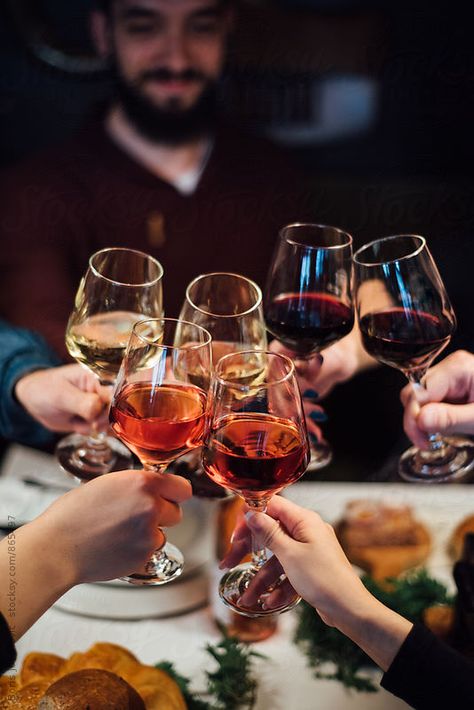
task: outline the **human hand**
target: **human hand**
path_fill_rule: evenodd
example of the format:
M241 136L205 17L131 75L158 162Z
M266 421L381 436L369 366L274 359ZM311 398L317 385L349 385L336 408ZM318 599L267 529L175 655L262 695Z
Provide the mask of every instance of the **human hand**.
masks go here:
M147 471L131 470L101 476L67 493L54 502L38 519L24 527L35 526L35 541L43 547L42 556L50 555L53 568L57 568L65 579L68 587L78 583L112 579L134 572L145 564L151 553L163 542L159 526L173 526L180 522L182 514L178 504L192 496L191 484L181 477L170 474L159 474Z
M15 397L30 415L47 428L56 432L68 432L73 431L83 434L89 433L91 424L95 422L99 428L107 428L108 424L106 411L111 397L111 388L100 386L95 376L77 364L68 365L31 372L20 378L15 385Z
M291 596L289 585L316 609L325 623L343 630L355 614L370 606L373 599L351 566L337 540L334 530L315 513L304 509L279 496L274 496L268 505L267 514L253 513L247 516L247 524L243 521L235 530L230 550L221 563L221 568L234 566L251 550L250 530L254 533L260 545L271 550L275 554L267 562L241 598L241 604L250 606L267 590L277 584L275 589L266 598L266 608L278 607L280 603ZM282 573L286 574L288 581L278 584Z
M408 385L401 391L401 400L404 407L404 428L407 435L417 447L424 449L428 448L428 435L434 433L451 434L455 433L474 434L474 355L465 351L457 351L429 370L424 378L423 387Z
M283 353L294 360L301 392L310 391L315 391L320 400L328 395L334 386L349 379L358 372L378 364L365 351L362 345L359 329L356 325L349 335L324 350L324 354L315 354L312 358L303 360L298 358L296 353L287 349L276 340L271 343L270 349L276 352Z

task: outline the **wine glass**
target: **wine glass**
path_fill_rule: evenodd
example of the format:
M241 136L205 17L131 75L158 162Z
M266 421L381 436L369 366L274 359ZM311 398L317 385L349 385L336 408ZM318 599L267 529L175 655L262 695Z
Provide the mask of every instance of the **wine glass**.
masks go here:
M117 380L110 411L110 422L115 433L138 457L146 470L163 473L171 461L202 444L205 423L207 391L192 383L192 375L200 374L201 382L209 382L211 363L211 338L208 332L197 325L178 320L162 318L142 321L134 326ZM163 543L146 564L144 569L126 578L129 582L139 585L157 585L167 583L181 574L183 567L183 555L175 546L170 544L162 533Z
M380 239L363 246L354 254L355 272L355 301L363 345L368 353L380 362L401 370L412 384L416 394L423 385L423 378L435 358L447 346L456 327L455 315L434 261L422 236L407 234ZM425 451L412 446L400 457L399 474L406 481L434 483L462 479L474 466L474 443L467 438L450 436L443 439L439 434L429 435L429 449Z
M66 328L66 345L71 356L96 375L102 385L114 385L133 325L144 318L162 316L162 284L163 268L159 262L145 253L125 248L107 248L94 253L89 260L89 266L79 285L73 309ZM78 434L73 434L61 440L56 449L56 454L62 468L83 482L104 473L130 467L133 462L131 452L117 439L93 428L88 438Z
M240 353L227 355L220 359L214 371L209 396L209 421L203 446L203 466L208 476L217 483L230 489L243 498L251 510L264 512L271 497L301 477L306 469L309 461L309 450L304 413L293 362L284 355L263 351L259 353L264 366L263 375L257 383L243 383L240 377L231 375L236 370L232 361L238 360ZM224 603L243 616L258 617L286 611L295 606L300 600L296 593L276 607L263 609L264 598L259 597L256 603L250 607L239 604L240 598L266 560L266 554L253 538L252 545L252 562L241 564L227 572L220 581L219 592Z
M198 276L187 287L185 300L181 309L180 318L199 324L210 332L212 337L212 352L214 365L223 356L237 351L266 350L267 345L266 330L262 305L262 291L256 283L241 275L223 272L217 272ZM242 377L246 379L259 376L261 368L258 358L250 356L240 363L238 357L233 364L238 369L243 367Z
M295 223L282 228L269 272L265 291L264 306L265 318L268 331L285 346L296 354L297 369L306 365L299 360L307 361L351 332L354 322L351 287L352 283L352 236L336 227L314 224ZM311 460L310 469L315 470L327 465L332 459L331 446L323 440L311 446Z
M238 274L223 272L216 272L198 276L188 285L184 302L180 314L180 319L196 323L209 331L212 337L212 354L214 366L223 355L242 351L267 350L266 329L263 314L261 289L255 282ZM243 382L256 381L261 376L263 368L260 355L255 352L249 352L233 360L234 376L239 376ZM219 490L203 474L199 456L194 453L187 457L188 474L193 484L194 493L201 496L212 495Z

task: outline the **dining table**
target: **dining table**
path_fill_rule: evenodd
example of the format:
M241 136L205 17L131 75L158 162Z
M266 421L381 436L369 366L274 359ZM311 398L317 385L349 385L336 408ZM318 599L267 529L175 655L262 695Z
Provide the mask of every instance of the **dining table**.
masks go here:
M181 542L190 569L181 579L161 587L144 589L116 581L78 586L67 593L34 624L17 643L18 659L12 673L18 671L26 655L33 651L54 653L66 657L77 651L85 651L96 642L103 641L122 645L134 653L142 663L151 665L163 661L172 662L179 673L190 678L192 691L205 692L207 672L215 669L215 662L206 650L206 645L219 643L221 634L215 622L209 601L215 590L215 577L212 573L215 527L216 501L194 501L185 504L183 521L170 537ZM304 476L301 481L288 488L284 496L319 513L324 519L333 524L340 520L348 501L364 499L412 506L416 518L426 526L432 539L431 552L426 564L430 574L445 583L450 591L455 591L448 541L460 519L474 513L474 487L467 485L420 485L397 483L304 481ZM317 678L302 649L293 642L299 618L297 609L280 616L276 634L253 646L263 657L254 659L254 674L259 682L255 710L393 710L409 706L381 688L373 693L348 690L339 681ZM0 469L0 526L4 528L8 516L20 525L36 517L54 500L76 484L61 471L53 456L15 444L9 447ZM369 668L368 673L377 685L382 675L379 670Z

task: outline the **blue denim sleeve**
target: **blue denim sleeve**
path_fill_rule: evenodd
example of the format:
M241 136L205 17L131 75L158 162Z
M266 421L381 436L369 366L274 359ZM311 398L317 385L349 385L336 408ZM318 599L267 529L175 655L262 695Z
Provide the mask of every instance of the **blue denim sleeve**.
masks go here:
M31 371L61 364L60 358L51 350L42 337L30 331L15 327L0 319L0 437L31 445L42 445L53 441L54 435L32 418L17 401L14 395L14 386L19 378Z

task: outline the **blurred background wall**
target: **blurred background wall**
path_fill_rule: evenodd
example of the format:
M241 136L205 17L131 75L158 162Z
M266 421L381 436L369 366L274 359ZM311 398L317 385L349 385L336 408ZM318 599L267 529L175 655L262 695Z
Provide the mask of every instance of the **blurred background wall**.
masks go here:
M222 86L222 103L233 119L291 148L307 174L309 194L319 213L319 222L340 225L354 234L356 246L375 237L410 231L427 235L459 317L459 331L454 346L474 347L470 302L474 215L473 196L474 57L470 16L458 2L445 3L339 0L275 0L242 2L226 76ZM106 75L95 60L88 36L88 14L92 0L5 0L0 7L0 166L6 166L37 150L70 135L96 103L107 98L111 89ZM338 451L338 467L323 473L328 477L339 476L355 447L362 452L355 476L380 463L402 433L398 392L404 379L386 367L339 388L327 403L330 419L326 430Z

